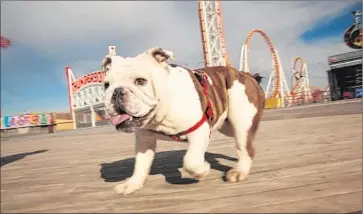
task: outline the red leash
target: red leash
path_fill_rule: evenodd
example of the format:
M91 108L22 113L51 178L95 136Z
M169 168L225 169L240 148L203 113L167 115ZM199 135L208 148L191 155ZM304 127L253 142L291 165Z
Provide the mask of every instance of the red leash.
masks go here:
M180 136L189 134L190 133L196 130L201 126L202 126L204 122L205 122L209 119L212 120L213 118L212 104L208 96L208 77L206 74L202 73L201 72L201 77L200 84L201 84L203 88L203 92L207 100L207 107L201 119L193 126L185 131L182 132L175 135L169 135L173 140L178 141L183 141L180 137Z

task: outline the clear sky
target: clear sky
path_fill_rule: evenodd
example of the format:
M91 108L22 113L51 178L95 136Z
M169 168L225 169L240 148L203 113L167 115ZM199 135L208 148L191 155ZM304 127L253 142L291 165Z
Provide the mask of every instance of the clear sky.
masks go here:
M91 2L71 1L28 1L3 1L1 5L1 34L14 41L12 47L1 50L1 107L2 115L11 115L26 111L68 111L68 104L64 65L70 65L77 76L97 70L110 45L117 45L117 54L132 57L151 47L160 46L175 52L177 63L195 68L203 59L196 1L173 2L161 1L155 2L95 1ZM323 88L327 86L326 72L328 68L327 61L328 56L352 50L345 46L342 32L352 24L351 10L362 9L362 2L358 0L344 0L342 1L294 1L258 2L238 1L222 2L222 12L228 53L234 66L237 67L240 55L240 49L248 33L254 28L258 28L266 32L279 52L283 67L288 80L291 75L291 60L298 55L307 61L311 84ZM252 39L249 65L252 73L258 72L267 77L271 69L271 57L262 38L257 35Z

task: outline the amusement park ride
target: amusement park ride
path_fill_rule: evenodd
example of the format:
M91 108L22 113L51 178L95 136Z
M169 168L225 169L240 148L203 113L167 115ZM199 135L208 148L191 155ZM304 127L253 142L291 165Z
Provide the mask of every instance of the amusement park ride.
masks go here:
M308 100L311 96L306 63L300 58L295 59L292 70L295 79L295 83L290 91L287 83L283 69L281 65L278 53L266 33L259 29L255 29L248 34L247 38L242 47L240 66L239 70L242 72L250 72L248 62L248 54L250 47L250 43L252 36L259 33L266 42L272 56L272 69L265 92L266 94L266 108L275 108L289 106L293 104L298 100ZM66 66L66 75L68 83L69 98L70 110L74 121L91 121L88 126L97 126L99 120L96 118L103 118L103 106L104 94L102 87L103 74L98 71L93 72L76 79L73 74L71 67ZM230 61L227 53L223 27L220 1L204 1L198 0L197 2L201 33L204 57L204 67L221 66L230 66ZM74 122L74 128L85 126L78 122ZM109 52L115 54L115 46L110 46ZM300 70L296 65L300 61Z
M294 60L292 70L295 83L292 87L292 90L289 89L283 69L281 65L280 59L277 51L268 37L266 33L259 29L254 29L248 34L244 44L242 45L239 69L242 72L250 73L248 62L248 55L250 48L250 42L253 35L258 34L264 39L271 53L272 59L272 69L265 92L266 96L266 108L289 106L296 102L297 99L302 99L306 101L311 98L311 96L307 66L304 60L298 57ZM205 1L197 0L200 23L205 64L206 67L215 66L229 66L230 64L226 48L222 21L221 6L220 1ZM296 66L299 61L301 69L297 70Z
M257 34L261 36L265 41L272 56L272 68L265 91L266 97L266 108L276 108L290 106L303 101L310 101L316 97L315 92L318 92L318 96L322 96L320 89L310 86L307 64L302 58L296 57L292 62L292 78L295 80L291 87L290 91L283 68L281 64L278 52L265 32L259 29L254 29L248 34L246 39L241 48L241 55L239 65L239 71L250 73L248 56L250 49L250 42L252 37ZM231 66L227 51L222 19L221 5L220 1L205 1L197 0L198 11L199 17L205 67L220 66ZM91 111L92 127L97 123L93 112L101 112L103 100L102 81L103 76L99 71L93 72L78 79L75 78L70 67L66 67L66 73L69 85L69 93L70 107L74 117L76 117L76 112ZM356 32L357 24L349 30L349 35ZM115 54L115 46L109 46L114 49L108 52ZM354 40L353 43L356 44L360 41Z
M246 39L242 46L239 67L240 72L250 73L249 62L250 41L253 36L257 34L261 36L265 41L272 57L272 68L265 91L266 101L266 108L276 108L290 106L303 101L312 101L317 96L323 96L327 97L327 90L332 95L335 90L331 82L332 76L336 75L340 72L332 72L328 73L329 79L329 86L323 91L315 87L310 86L307 64L302 58L296 57L292 62L292 77L295 81L291 81L291 91L289 88L283 68L281 64L278 52L265 32L259 29L254 29L248 34ZM107 124L104 107L104 92L102 84L104 74L100 71L92 72L76 79L70 66L66 66L66 75L68 83L69 100L70 110L72 114L74 128L82 127L97 126L104 123ZM231 64L228 56L224 34L221 5L220 0L212 1L207 1L197 0L198 10L202 40L204 60L204 67L221 66L230 66ZM347 45L354 49L362 49L362 28L360 20L362 13L358 11L353 11L354 20L353 25L346 30L344 34L344 40ZM345 62L339 63L337 62L340 55L329 57L330 67L342 67ZM11 40L1 35L1 49L6 49L13 46ZM352 75L356 78L354 87L361 90L361 83L362 81L361 70L357 69L357 74ZM115 54L115 46L109 46L109 54ZM353 53L348 53L345 55L350 55ZM345 75L345 79L349 77Z
M344 33L344 40L347 46L353 49L361 49L362 47L362 26L361 21L360 23L362 13L359 11L354 11L352 12L354 19L353 25L350 26Z

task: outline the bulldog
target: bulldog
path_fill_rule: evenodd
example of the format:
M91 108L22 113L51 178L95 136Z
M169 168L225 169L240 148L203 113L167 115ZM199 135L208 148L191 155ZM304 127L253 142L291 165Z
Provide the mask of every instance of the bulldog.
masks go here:
M117 185L114 189L121 194L130 194L142 188L150 170L155 155L156 143L158 139L167 140L188 141L189 145L183 160L183 169L193 177L199 180L205 177L210 172L210 165L204 158L210 139L211 132L216 131L230 137L234 137L238 160L235 166L227 172L225 177L228 182L239 182L245 180L248 176L255 153L252 142L257 130L263 111L265 99L263 91L254 77L248 73L241 72L231 67L220 66L198 69L193 71L181 66L167 63L169 59L173 59L173 52L160 48L152 48L132 58L124 58L115 54L109 54L103 59L102 68L105 74L104 84L105 92L105 103L106 109L111 118L111 122L120 132L135 133L135 143L136 153L134 170L132 176L122 183Z

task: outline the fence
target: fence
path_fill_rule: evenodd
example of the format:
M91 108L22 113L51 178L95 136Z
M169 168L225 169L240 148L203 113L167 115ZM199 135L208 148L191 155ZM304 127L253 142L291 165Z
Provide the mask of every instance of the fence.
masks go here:
M327 91L316 90L309 95L303 92L301 93L297 93L293 96L286 96L282 99L278 98L272 98L266 99L265 106L268 109L273 108L288 107L306 105L317 103L326 103L331 101L330 97L330 93L327 89Z
M323 91L317 90L313 92L312 91L311 96L305 96L304 93L298 94L297 93L294 97L290 96L286 98L290 101L289 105L285 105L288 106L296 106L307 105L317 103L326 103L331 101L330 96L330 92L328 91Z

